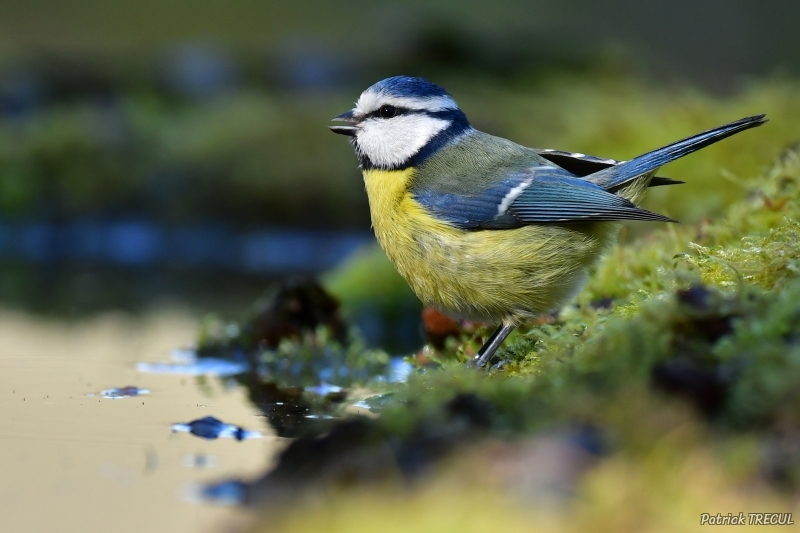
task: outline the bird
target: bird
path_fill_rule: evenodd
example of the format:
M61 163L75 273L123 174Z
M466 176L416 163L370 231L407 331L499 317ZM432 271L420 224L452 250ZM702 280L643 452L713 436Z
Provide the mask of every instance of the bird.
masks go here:
M747 117L686 138L624 162L559 150L529 148L475 129L446 89L422 77L394 76L373 84L360 95L353 108L331 119L339 124L328 127L335 133L348 136L357 157L367 193L373 230L380 245L422 302L451 317L498 325L471 361L478 367L486 367L509 334L521 323L547 314L567 304L585 284L589 271L616 240L622 221L677 221L637 206L648 187L684 183L654 174L663 165L730 136L766 122L765 114Z

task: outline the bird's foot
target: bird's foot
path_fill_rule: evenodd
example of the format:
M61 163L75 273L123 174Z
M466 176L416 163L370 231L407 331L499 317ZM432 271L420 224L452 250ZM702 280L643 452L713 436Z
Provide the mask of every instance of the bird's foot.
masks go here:
M481 348L473 359L473 363L479 368L483 368L490 364L498 348L515 327L513 324L503 324L494 331Z
M501 359L496 363L491 366L488 370L488 372L492 372L497 370L501 370L511 361L508 359Z

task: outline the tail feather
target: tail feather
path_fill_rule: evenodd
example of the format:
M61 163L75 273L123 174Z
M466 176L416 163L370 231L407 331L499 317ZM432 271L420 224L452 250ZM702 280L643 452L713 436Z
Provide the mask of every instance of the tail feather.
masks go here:
M764 114L744 118L695 135L642 155L624 163L604 169L588 176L585 179L606 189L615 188L637 177L654 170L661 166L719 141L749 128L760 126L766 122Z
M673 185L684 184L685 182L679 180L675 180L670 178L655 176L657 177L653 177L648 186L649 187L666 186Z

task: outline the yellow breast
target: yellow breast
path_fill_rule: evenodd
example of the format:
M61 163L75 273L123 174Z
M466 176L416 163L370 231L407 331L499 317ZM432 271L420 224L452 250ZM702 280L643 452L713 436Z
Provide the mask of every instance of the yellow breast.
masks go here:
M370 170L363 173L370 206L372 224L379 241L389 256L396 264L405 260L405 253L418 254L424 252L420 247L422 237L436 235L442 238L455 239L461 231L432 217L412 196L409 191L409 183L413 176L414 168L398 171Z
M511 320L515 321L546 313L563 304L580 288L588 269L616 235L617 224L599 223L559 225L532 225L514 229L464 231L435 218L409 194L409 183L413 176L414 168L400 171L367 170L363 173L370 205L372 224L379 243L421 300L452 316L489 321Z

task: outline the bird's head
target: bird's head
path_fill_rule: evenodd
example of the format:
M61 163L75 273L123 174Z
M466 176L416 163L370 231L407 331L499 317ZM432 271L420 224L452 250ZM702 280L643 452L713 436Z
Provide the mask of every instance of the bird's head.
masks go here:
M466 117L449 94L441 87L419 77L399 76L385 79L371 86L362 93L353 109L335 117L331 120L348 124L343 126L329 126L333 132L349 136L363 169L377 168L391 170L407 168L418 164L441 147L457 138L471 127Z

